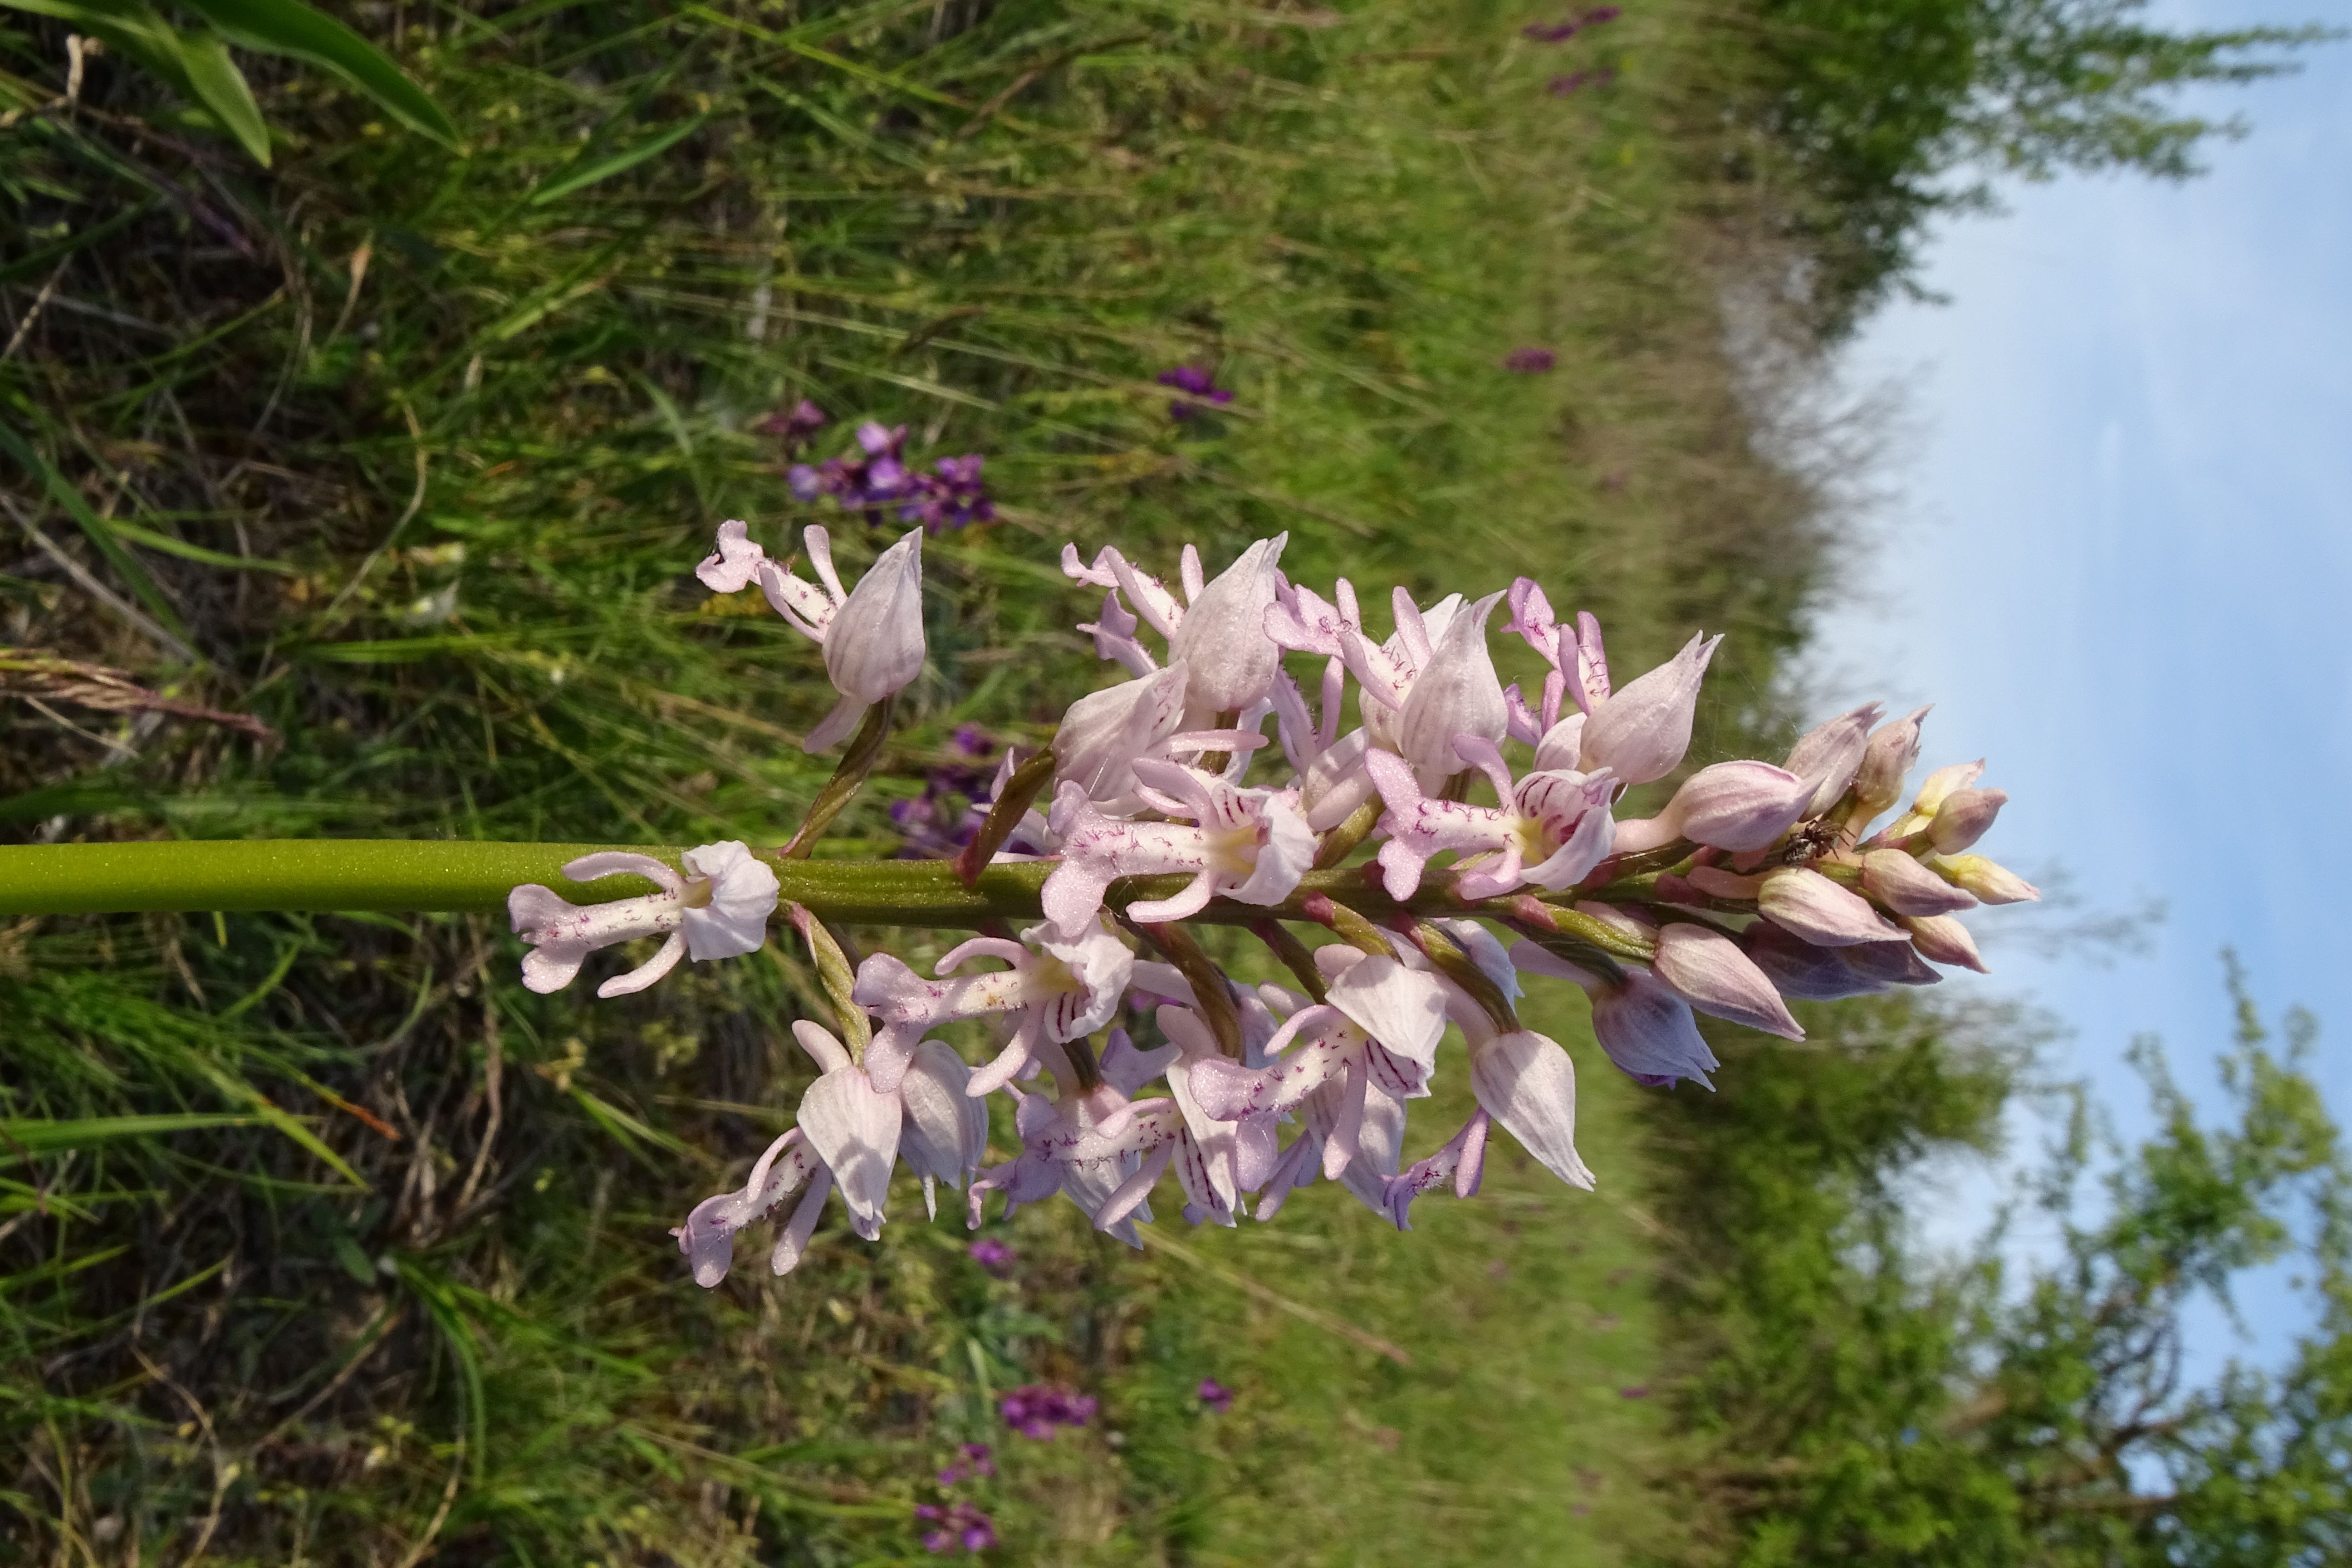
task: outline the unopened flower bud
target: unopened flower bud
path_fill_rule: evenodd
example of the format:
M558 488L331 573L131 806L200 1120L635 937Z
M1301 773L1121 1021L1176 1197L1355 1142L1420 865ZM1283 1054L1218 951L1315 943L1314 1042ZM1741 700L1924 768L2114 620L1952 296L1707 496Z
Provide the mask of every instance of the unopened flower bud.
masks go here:
M1886 982L1860 973L1845 960L1848 953L1872 953L1898 947L1916 963L1907 943L1876 942L1844 949L1816 946L1769 921L1759 921L1749 927L1740 939L1743 949L1784 998L1801 1001L1832 1001L1882 991Z
M1654 974L1638 968L1627 968L1623 984L1601 984L1591 988L1594 1035L1615 1066L1648 1087L1672 1087L1678 1079L1690 1079L1712 1089L1707 1074L1719 1065L1696 1028L1690 1004Z
M1890 942L1860 944L1832 950L1852 974L1878 987L1894 984L1922 985L1940 983L1941 973L1923 960L1910 942Z
M1916 762L1920 745L1920 722L1930 710L1923 706L1901 721L1884 725L1870 735L1852 786L1860 805L1868 816L1885 811L1900 798L1905 779Z
M1898 940L1903 935L1864 899L1809 868L1782 868L1766 874L1757 898L1760 913L1807 941L1823 947Z
M1946 914L1974 906L1974 897L1934 872L1909 855L1891 848L1866 851L1863 858L1863 887L1867 893L1897 915L1927 916Z
M1658 934L1654 973L1700 1011L1771 1034L1801 1041L1805 1033L1792 1017L1769 978L1729 936L1701 926L1677 922L1664 927Z
M1937 852L1955 853L1969 849L1988 831L2008 798L2006 792L1997 789L1963 788L1951 793L1939 804L1926 831Z
M1991 906L2040 900L2038 889L2004 867L1982 856L1970 854L1954 857L1936 856L1928 863L1930 868L1984 903Z
M1254 542L1230 567L1208 584L1188 609L1171 641L1171 655L1191 667L1190 701L1198 711L1212 714L1244 709L1265 696L1279 667L1281 649L1265 631L1265 621L1284 582L1277 565L1287 538L1286 533Z
M1591 773L1605 766L1627 784L1647 783L1663 777L1678 766L1688 748L1699 685L1720 637L1709 640L1703 634L1695 636L1673 659L1636 679L1596 706L1583 729L1580 771Z
M1974 784L1986 767L1985 759L1979 759L1972 763L1948 764L1927 774L1906 814L1930 819L1945 800L1953 793Z
M1990 973L1970 933L1956 918L1948 915L1906 918L1903 922L1912 934L1912 943L1922 956L1937 963L1969 968L1979 973Z
M1804 816L1817 815L1835 804L1855 779L1866 749L1871 730L1882 714L1882 706L1874 702L1858 707L1814 728L1797 742L1784 764L1788 772L1810 782L1814 787Z
M1793 826L1811 805L1815 786L1790 772L1759 761L1745 760L1717 763L1700 770L1683 784L1663 815L1675 819L1682 837L1734 854L1766 849Z
M837 689L867 704L901 690L920 673L926 652L921 598L921 530L917 528L882 552L849 595L828 629L824 649L827 672Z
M1434 641L1428 665L1415 679L1396 722L1397 751L1412 764L1423 790L1435 792L1447 778L1469 764L1454 752L1454 737L1466 733L1499 742L1507 732L1508 710L1487 644L1486 626L1493 609L1504 595L1496 593L1465 606L1453 616Z

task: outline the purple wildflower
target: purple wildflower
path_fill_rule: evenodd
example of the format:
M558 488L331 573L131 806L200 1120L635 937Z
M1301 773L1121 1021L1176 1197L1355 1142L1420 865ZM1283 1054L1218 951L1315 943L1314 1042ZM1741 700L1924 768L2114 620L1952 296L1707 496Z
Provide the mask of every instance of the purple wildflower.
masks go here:
M1548 83L1548 89L1553 97L1569 97L1587 86L1597 88L1605 86L1613 81L1617 73L1614 68L1602 68L1595 70L1580 71L1554 78Z
M1234 1398L1234 1392L1213 1378L1203 1378L1198 1385L1197 1395L1202 1405L1212 1413L1221 1415L1229 1411Z
M1515 373L1528 374L1547 373L1556 368L1557 353L1550 349L1538 347L1519 347L1509 352L1502 361L1503 368Z
M1090 1395L1076 1394L1045 1385L1032 1384L1011 1391L1000 1401L1000 1411L1008 1426L1033 1440L1052 1441L1056 1426L1082 1427L1089 1423L1097 1410L1097 1401Z
M961 457L937 459L933 473L913 475L908 487L912 498L898 509L901 521L920 521L931 534L995 520L994 509L980 476L983 460L981 454L968 454Z
M828 416L821 407L809 399L803 399L790 410L779 410L756 422L751 428L760 433L776 437L781 440L787 455L794 453L828 422Z
M982 1269L1001 1279L1008 1276L1016 1257L1015 1250L999 1237L984 1237L970 1244L968 1254ZM985 1445L973 1445L984 1449Z
M1563 42L1580 31L1615 20L1622 14L1622 7L1614 5L1589 8L1578 16L1555 23L1531 23L1522 27L1522 37L1544 44Z
M984 820L986 805L993 798L999 743L979 726L968 724L958 727L948 743L951 756L969 758L970 762L950 760L929 769L922 795L895 802L888 808L890 817L904 837L896 858L931 858L953 856L967 844Z
M939 1555L959 1548L968 1553L975 1553L991 1549L998 1543L991 1516L969 1503L960 1501L943 1507L937 1505L919 1505L914 1511L917 1521L938 1526L921 1534L920 1541L926 1552Z
M992 1449L989 1444L968 1441L961 1446L960 1452L970 1466L971 1474L978 1477L993 1478L996 1472L992 1460Z
M1204 405L1223 405L1233 402L1234 394L1230 390L1214 386L1211 373L1193 366L1183 365L1162 372L1156 379L1160 384L1170 386L1191 395L1174 400L1170 404L1170 418L1180 421L1186 420L1205 410Z

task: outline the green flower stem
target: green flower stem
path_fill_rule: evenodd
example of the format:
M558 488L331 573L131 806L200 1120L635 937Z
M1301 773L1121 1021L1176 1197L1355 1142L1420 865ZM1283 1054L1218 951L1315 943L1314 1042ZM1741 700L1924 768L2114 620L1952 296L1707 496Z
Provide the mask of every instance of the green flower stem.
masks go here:
M584 904L634 897L655 889L645 879L619 875L580 885L562 877L564 863L597 849L627 848L677 866L678 848L604 845L373 840L233 840L0 847L0 916L151 911L502 911L512 887L537 881ZM961 929L1041 917L1040 890L1053 866L1036 861L990 866L967 888L950 860L808 861L760 852L778 876L782 898L833 921ZM1445 874L1431 875L1414 899L1399 904L1360 868L1308 873L1286 903L1271 909L1216 900L1196 919L1242 925L1267 919L1307 919L1305 901L1318 895L1369 918L1465 912ZM1171 896L1188 880L1180 875L1129 879L1113 887L1114 903Z

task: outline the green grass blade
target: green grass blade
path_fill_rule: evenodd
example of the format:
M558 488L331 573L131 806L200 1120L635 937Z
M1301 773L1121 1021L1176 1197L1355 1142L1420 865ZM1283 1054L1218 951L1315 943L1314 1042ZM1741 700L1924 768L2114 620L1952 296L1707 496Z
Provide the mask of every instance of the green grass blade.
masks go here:
M251 1126L261 1119L248 1115L193 1112L66 1120L15 1120L0 1122L0 1159L17 1158L85 1147L119 1139L143 1139L190 1131Z
M5 423L0 423L0 452L12 458L43 486L73 520L160 625L186 645L191 641L187 628L149 573L125 548L110 524L98 517L70 483L32 446Z
M622 173L664 153L704 125L709 116L698 115L634 147L592 163L572 166L551 176L532 192L529 199L531 205L543 205Z
M217 33L191 31L173 37L192 91L257 163L267 168L271 163L269 131L245 77L229 57L226 42Z
M241 47L301 58L337 72L410 127L455 148L458 139L456 127L434 100L386 56L346 26L298 0L189 0L190 6Z

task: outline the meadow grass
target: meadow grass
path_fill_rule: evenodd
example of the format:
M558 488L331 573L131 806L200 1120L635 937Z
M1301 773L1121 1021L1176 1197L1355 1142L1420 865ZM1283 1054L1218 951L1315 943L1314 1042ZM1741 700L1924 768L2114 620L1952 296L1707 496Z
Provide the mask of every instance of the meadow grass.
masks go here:
M808 396L835 415L814 456L866 416L909 426L912 456L982 452L1003 521L929 548L931 664L877 777L830 852L887 853L887 803L916 792L960 723L1028 740L1100 671L1069 625L1089 607L1053 566L1064 538L1155 560L1286 528L1296 575L1468 589L1528 571L1607 619L1620 663L1640 668L1700 627L1731 631L1708 719L1719 733L1761 721L1816 561L1802 489L1754 457L1729 369L1685 147L1698 11L1667 5L1549 51L1517 39L1518 11L1471 2L1286 11L1206 4L400 6L370 21L467 132L461 158L400 133L315 72L256 68L281 152L266 176L109 60L60 108L61 32L17 18L5 42L0 289L22 340L0 366L0 397L38 473L10 470L0 618L8 643L126 668L158 689L266 720L281 744L154 715L0 705L0 822L28 838L294 834L779 841L824 773L793 743L829 698L813 652L769 617L710 601L685 571L728 516L768 538L825 520L855 567L887 535L789 498L759 416ZM798 1274L695 1289L664 1231L782 1126L807 1074L786 1026L819 1003L789 950L601 1005L521 991L510 939L487 920L244 917L20 922L2 931L0 1493L13 1540L60 1561L856 1562L919 1556L909 1513L959 1440L998 1440L1004 1475L986 1491L1015 1561L1628 1561L1674 1551L1684 1526L1643 1498L1665 1463L1658 1341L1639 1121L1588 1045L1583 1140L1607 1197L1578 1195L1503 1160L1475 1204L1429 1201L1404 1238L1320 1186L1265 1229L1183 1234L1135 1257L1058 1209L1019 1216L1011 1280L978 1269L960 1226L915 1223L908 1191L877 1247L826 1230ZM1048 1446L1004 1437L991 1395L1032 1379L1096 1389L1102 1422ZM1212 418L1171 421L1159 370L1209 367L1237 398ZM1548 77L1607 65L1614 83L1557 99ZM1206 1415L1191 1391L1212 1374L1239 1392L1231 1414ZM1499 368L1523 344L1558 353L1549 375Z

